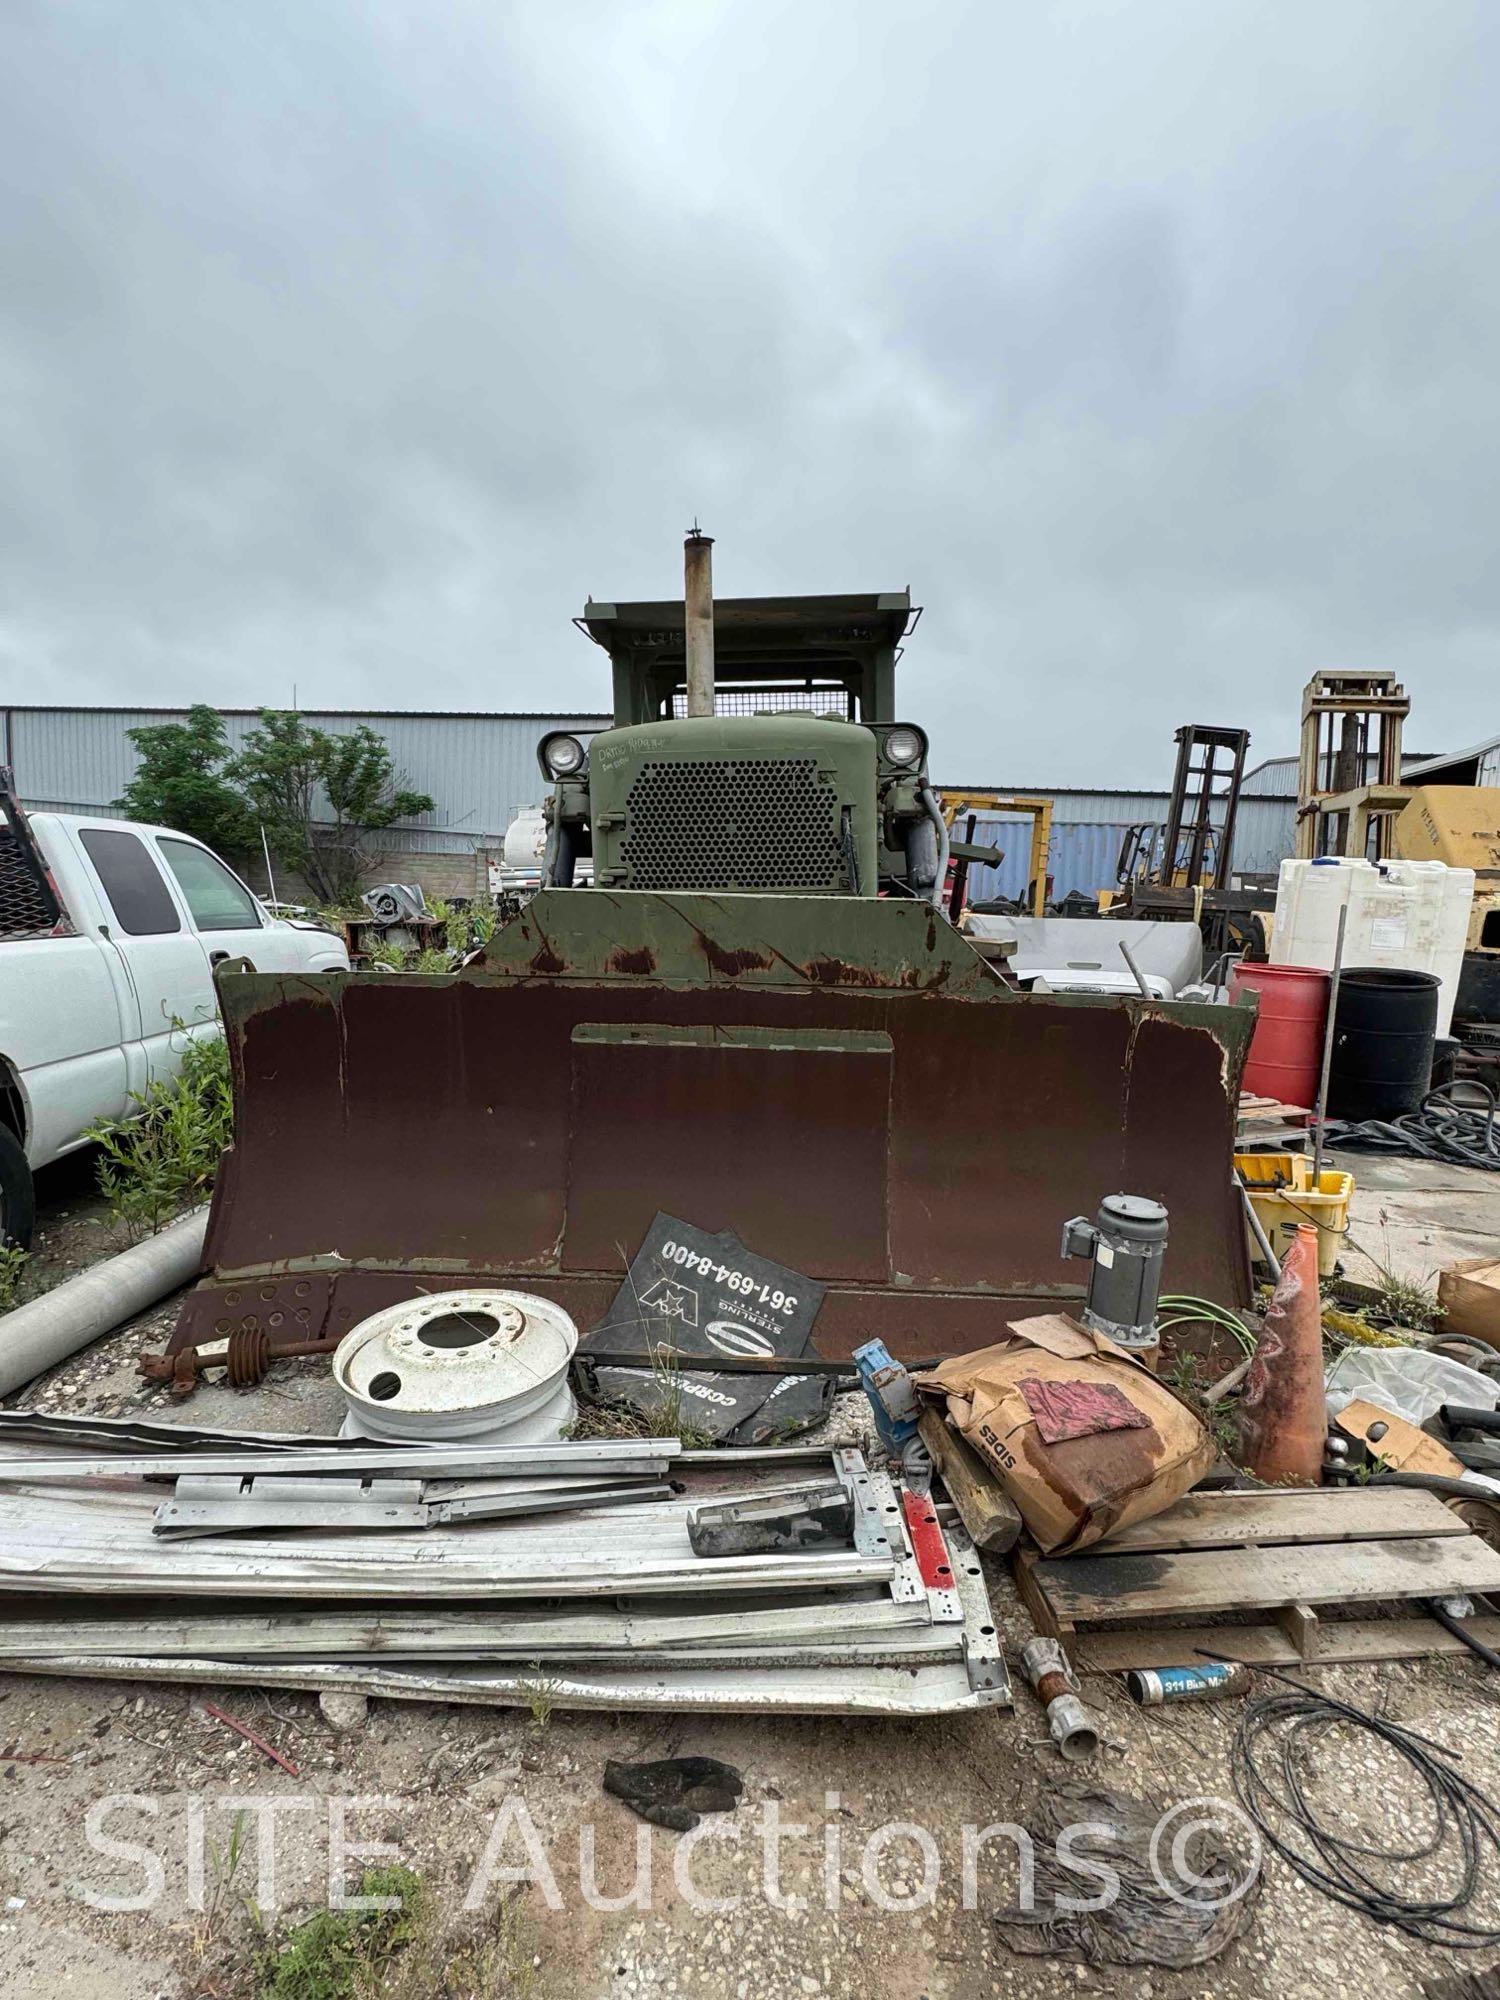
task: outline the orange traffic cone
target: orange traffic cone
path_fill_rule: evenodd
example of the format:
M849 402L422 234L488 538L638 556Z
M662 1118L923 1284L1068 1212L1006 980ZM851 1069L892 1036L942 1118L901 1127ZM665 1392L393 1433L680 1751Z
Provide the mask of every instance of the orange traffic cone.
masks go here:
M1247 1378L1241 1405L1240 1460L1244 1469L1269 1484L1320 1485L1327 1428L1320 1297L1318 1283L1318 1233L1314 1226L1301 1224L1285 1257Z

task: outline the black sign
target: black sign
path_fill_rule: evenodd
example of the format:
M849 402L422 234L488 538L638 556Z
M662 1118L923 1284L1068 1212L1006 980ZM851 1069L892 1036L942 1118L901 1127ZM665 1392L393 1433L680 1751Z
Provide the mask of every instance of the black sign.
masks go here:
M732 1231L712 1234L658 1212L605 1318L579 1347L584 1360L590 1348L613 1352L671 1348L673 1356L751 1356L799 1358L806 1354L825 1287L748 1249ZM680 1399L681 1425L731 1443L761 1443L817 1421L831 1401L832 1378L721 1374L709 1369L680 1369L665 1357L655 1370L603 1367L592 1372L601 1399L656 1410L670 1398Z

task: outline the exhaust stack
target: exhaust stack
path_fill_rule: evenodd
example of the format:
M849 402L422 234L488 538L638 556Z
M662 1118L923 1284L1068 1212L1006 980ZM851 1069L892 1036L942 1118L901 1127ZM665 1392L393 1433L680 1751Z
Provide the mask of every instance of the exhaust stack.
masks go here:
M702 534L696 524L685 539L685 585L686 709L688 717L708 717L715 713L712 557L713 538Z

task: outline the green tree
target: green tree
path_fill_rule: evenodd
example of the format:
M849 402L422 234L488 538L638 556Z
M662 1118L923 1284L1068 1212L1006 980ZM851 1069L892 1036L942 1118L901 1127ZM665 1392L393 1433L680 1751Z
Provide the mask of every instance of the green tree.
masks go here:
M262 710L259 728L248 735L244 752L230 769L278 855L301 874L322 902L336 905L352 900L379 850L374 837L397 821L434 810L433 798L407 788L394 771L387 743L365 724L344 735L322 731L296 713Z
M254 817L226 773L232 756L220 715L204 704L190 709L187 722L139 727L127 732L138 753L139 766L116 807L135 821L162 824L198 838L222 854L242 858L257 843Z

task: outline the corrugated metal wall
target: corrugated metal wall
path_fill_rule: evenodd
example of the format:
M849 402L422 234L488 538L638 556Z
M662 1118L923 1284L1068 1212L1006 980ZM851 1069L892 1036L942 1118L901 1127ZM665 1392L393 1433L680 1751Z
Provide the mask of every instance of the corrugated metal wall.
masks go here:
M1056 899L1076 889L1092 897L1096 890L1114 885L1118 855L1128 822L1072 821L1054 819L1049 864ZM999 846L1005 854L999 867L977 864L970 869L969 900L1020 899L1028 887L1031 829L1030 819L980 818L975 830L975 841Z
M469 854L481 840L500 837L519 806L540 801L544 789L534 756L538 739L550 729L606 727L608 716L305 711L307 722L340 733L366 723L384 737L403 780L437 800L436 813L381 837L384 850L417 854ZM185 719L185 710L14 707L0 711L3 753L15 766L22 798L37 808L108 813L135 770L136 756L126 733L132 728ZM1169 801L1165 791L1081 791L1020 785L994 788L1053 799L1054 817L1051 871L1057 895L1111 886L1124 829L1133 823L1164 821ZM1253 795L1241 798L1234 865L1245 872L1272 872L1293 849L1294 801ZM1024 892L1029 849L1028 821L1002 820L985 838L1007 850L1001 870L976 869L974 894L1015 897ZM258 723L255 710L224 711L226 734L236 750Z
M331 733L347 733L366 723L385 739L403 783L436 799L437 811L381 836L384 849L417 853L468 853L486 836L498 841L519 806L539 802L546 790L536 762L536 742L551 729L605 727L610 717L304 711L304 720ZM23 801L37 809L109 813L136 768L136 753L126 734L132 728L185 720L185 710L17 708L0 711L0 728ZM226 735L236 751L259 722L256 711L224 711Z
M1167 793L1052 792L1043 787L994 787L1020 796L1052 798L1054 810L1049 868L1057 900L1076 888L1087 894L1115 885L1117 860L1127 827L1137 823L1163 824L1171 801ZM1295 800L1242 796L1237 813L1233 865L1239 873L1273 873L1294 850ZM977 865L971 872L971 898L1018 898L1026 892L1030 849L1030 820L1003 816L980 816L975 840L1002 847L1006 857L999 869Z

